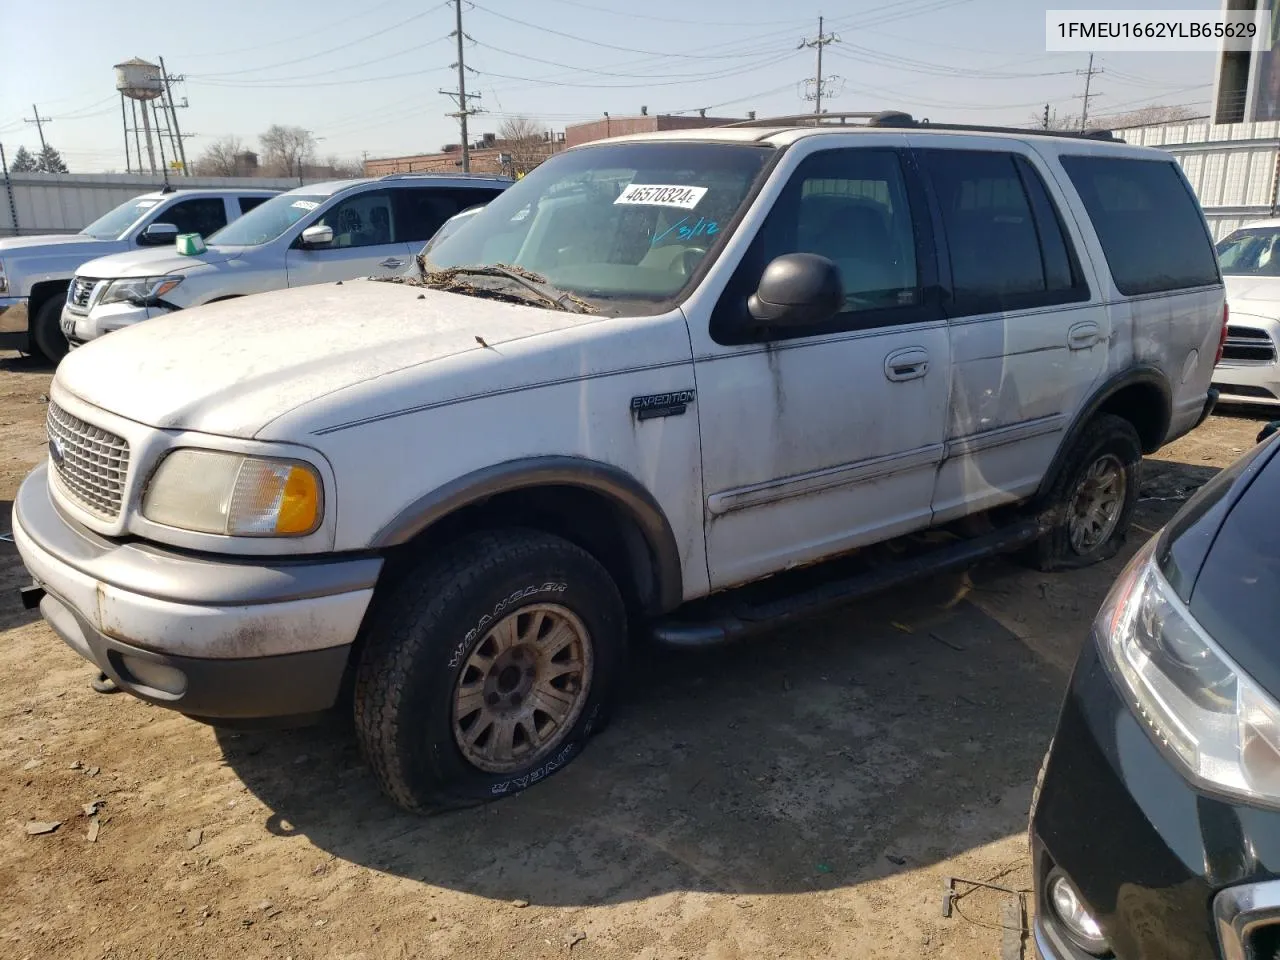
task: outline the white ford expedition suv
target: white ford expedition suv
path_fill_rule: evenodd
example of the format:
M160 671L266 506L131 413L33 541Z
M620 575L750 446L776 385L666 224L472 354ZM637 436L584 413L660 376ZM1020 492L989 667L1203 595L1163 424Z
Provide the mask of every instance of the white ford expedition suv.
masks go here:
M67 344L60 329L60 315L73 274L80 265L95 258L136 248L171 247L180 233L212 234L280 191L267 189L165 189L128 200L74 234L53 234L0 238L0 333L24 335L24 348L56 361L67 352Z
M1206 223L1178 166L1167 154L1097 138L931 125L884 113L857 125L792 119L606 141L569 150L543 163L430 251L420 280L359 280L263 294L141 324L77 350L57 370L48 411L49 461L26 478L14 502L13 535L35 583L24 594L65 642L138 697L210 721L300 718L352 700L361 748L389 796L409 810L443 808L511 794L564 767L604 723L623 672L629 637L686 646L715 644L885 585L1001 550L1021 549L1045 569L1086 565L1117 551L1136 501L1141 456L1196 427L1213 405L1209 382L1224 330L1224 290Z

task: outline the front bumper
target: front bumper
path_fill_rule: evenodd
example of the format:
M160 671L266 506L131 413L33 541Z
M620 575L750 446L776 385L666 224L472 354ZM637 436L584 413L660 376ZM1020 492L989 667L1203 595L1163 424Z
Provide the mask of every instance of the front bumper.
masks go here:
M25 479L14 502L12 532L25 566L45 593L39 604L43 616L62 640L137 697L200 718L249 720L313 714L334 705L351 650L383 562L375 557L314 560L248 559L179 553L150 544L107 540L64 518L50 498L45 465Z
M1032 850L1037 915L1034 935L1043 960L1091 960L1058 927L1045 897L1045 879L1055 865L1073 881L1112 946L1117 960L1164 956L1181 960L1239 960L1256 955L1270 959L1273 949L1248 938L1280 934L1280 898L1255 897L1280 873L1280 812L1250 806L1196 789L1168 762L1115 689L1100 660L1093 637L1082 652L1065 701L1032 822ZM1263 903L1251 913L1239 905Z
M75 311L64 305L60 320L62 331L70 345L77 346L153 317L164 315L172 311L162 306L143 307L121 302L94 306L86 313Z
M9 333L26 333L28 329L28 297L0 297L0 334Z

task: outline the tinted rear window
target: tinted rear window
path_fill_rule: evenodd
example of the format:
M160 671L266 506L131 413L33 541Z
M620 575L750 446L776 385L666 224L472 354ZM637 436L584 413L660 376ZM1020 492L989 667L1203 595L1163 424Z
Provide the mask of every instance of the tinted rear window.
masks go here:
M1117 289L1127 296L1212 285L1220 281L1215 254L1195 200L1173 161L1104 157L1064 156L1060 160L1085 205L1097 233Z

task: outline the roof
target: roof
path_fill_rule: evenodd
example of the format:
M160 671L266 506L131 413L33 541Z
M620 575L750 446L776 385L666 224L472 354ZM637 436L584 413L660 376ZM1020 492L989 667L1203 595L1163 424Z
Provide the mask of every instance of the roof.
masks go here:
M149 198L220 196L231 194L250 196L260 195L269 197L285 192L278 188L240 187L205 187L203 188L187 188L151 191L139 196Z
M513 182L508 178L492 176L480 176L440 173L436 174L391 174L383 176L336 180L307 184L291 189L289 193L329 196L361 185L401 181L412 181L415 185L444 186L491 185L496 184L509 185Z
M1280 218L1266 218L1252 221L1241 224L1233 233L1242 230L1276 228L1280 228Z
M815 124L810 116L770 118L727 126L639 133L615 137L610 140L593 142L689 141L739 143L761 143L781 147L815 136L862 136L874 134L931 134L970 139L976 137L1038 142L1042 144L1089 146L1108 149L1123 148L1136 153L1160 152L1149 148L1127 145L1103 130L1080 134L1001 127L918 122L905 114L887 112L880 114L823 114L821 122ZM864 121L856 123L845 122L850 118ZM585 144L572 149L582 149L593 144Z

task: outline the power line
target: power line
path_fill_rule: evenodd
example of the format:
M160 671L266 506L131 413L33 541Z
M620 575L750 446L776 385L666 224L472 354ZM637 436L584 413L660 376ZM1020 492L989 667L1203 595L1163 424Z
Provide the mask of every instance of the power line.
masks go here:
M539 85L601 89L633 89L680 85L724 79L745 74L767 67L776 65L794 56L794 51L789 51L783 54L764 61L733 68L711 75L690 79L623 84L603 84L595 82L589 83L553 80L548 77L528 77L484 71L474 71L484 76L517 81Z
M782 25L792 23L791 19L746 22L740 21L736 22L695 20L676 18L663 15L659 18L662 23L703 26L752 28L762 26ZM578 0L553 0L556 2L594 12L653 22L656 16L652 13L636 14L583 3Z
M824 47L832 43L842 42L836 33L824 34L824 18L820 15L818 21L818 33L815 39L802 39L797 49L816 48L817 54L816 77L813 81L814 85L814 94L811 99L815 100L815 114L821 114L824 83L822 59Z
M555 61L548 60L508 50L480 41L474 41L478 47L521 59L552 66L563 66ZM643 73L607 71L586 67L573 67L572 71L612 77L631 78L645 78L652 77L652 73ZM669 78L685 78L693 80L712 78L717 74L722 73L725 68L721 67L715 70L697 73L681 74L663 74ZM775 50L769 57L777 55ZM594 87L598 84L589 84Z
M402 0L385 0L387 1L369 9L362 9L360 12L306 32L298 33L289 32L287 36L280 39L233 50L212 52L205 51L181 53L180 57L185 60L201 58L230 57L291 43L296 47L298 41L317 35L354 20L371 20L375 14L387 7L395 5L402 5ZM447 5L447 0L439 6Z
M265 71L295 64L327 55L345 49L395 30L399 30L406 25L428 15L445 4L441 4L424 11L420 12L400 21L363 36L348 40L334 47L312 53L289 60L258 67L212 74L195 74L191 76L201 79L220 79Z
M214 79L203 81L204 85L249 88L269 88L280 82L296 81L331 75L335 73L366 66L376 63L383 63L409 53L418 52L437 43L450 39L453 34L446 34L432 40L414 45L391 54L383 55L359 62L307 74L240 80L230 80Z

